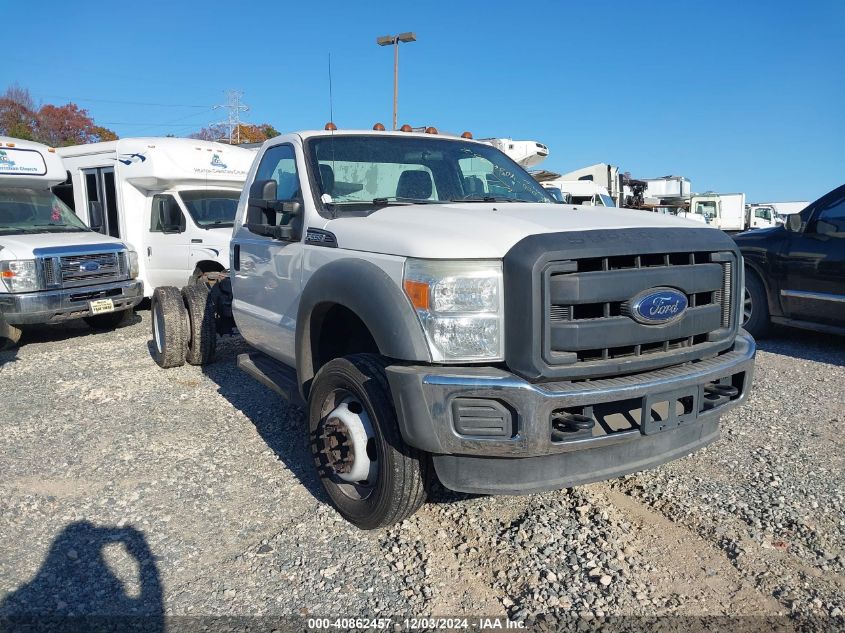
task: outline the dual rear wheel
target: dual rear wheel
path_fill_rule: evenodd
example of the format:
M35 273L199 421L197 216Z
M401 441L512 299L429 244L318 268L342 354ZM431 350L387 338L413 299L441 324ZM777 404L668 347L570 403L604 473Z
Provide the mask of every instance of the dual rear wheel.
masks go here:
M208 288L197 284L191 284L180 290L174 287L158 287L154 292L151 303L152 327L152 350L154 359L159 366L166 368L181 366L186 362L193 365L204 365L213 361L216 351L216 343L217 337L214 306Z

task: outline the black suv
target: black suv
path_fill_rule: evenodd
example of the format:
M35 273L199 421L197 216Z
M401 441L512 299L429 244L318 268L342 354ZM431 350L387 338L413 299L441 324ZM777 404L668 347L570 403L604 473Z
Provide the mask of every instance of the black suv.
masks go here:
M736 235L735 239L745 259L745 309L744 328L756 337L764 336L770 324L774 323L845 335L845 184L832 191L811 204L800 213L788 216L786 226L752 231Z

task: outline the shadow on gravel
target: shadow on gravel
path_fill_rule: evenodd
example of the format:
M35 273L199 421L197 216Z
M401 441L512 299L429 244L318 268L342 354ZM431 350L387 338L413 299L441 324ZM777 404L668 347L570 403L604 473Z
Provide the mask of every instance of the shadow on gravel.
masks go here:
M767 337L757 340L758 349L771 353L840 366L845 366L845 336L839 336L786 327L773 327Z
M202 367L203 373L218 385L218 393L250 420L263 440L315 499L329 505L330 501L318 479L307 443L306 424L303 411L285 400L238 369L236 365L237 355L249 349L248 345L238 337L219 340L216 360L212 364ZM152 354L152 340L149 344Z
M32 631L148 631L154 633L164 631L163 592L154 556L142 532L132 527L99 527L85 521L67 525L53 543L42 566L32 580L7 596L0 604L0 633L20 633ZM114 556L108 556L115 568L107 560L106 549Z

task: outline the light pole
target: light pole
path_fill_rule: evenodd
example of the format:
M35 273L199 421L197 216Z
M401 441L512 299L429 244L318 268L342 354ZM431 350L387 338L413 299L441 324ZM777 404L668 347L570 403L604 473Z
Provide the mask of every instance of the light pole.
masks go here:
M394 80L393 103L393 130L397 130L398 90L398 64L399 42L413 42L417 40L414 32L404 32L395 36L389 35L377 38L377 45L384 46L394 45Z

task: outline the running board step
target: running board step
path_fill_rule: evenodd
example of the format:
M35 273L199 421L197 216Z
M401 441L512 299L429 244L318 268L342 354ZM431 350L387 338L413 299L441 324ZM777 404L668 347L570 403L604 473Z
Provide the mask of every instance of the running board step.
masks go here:
M283 364L260 352L251 352L238 355L237 360L237 367L259 382L277 393L294 405L304 408L305 404L300 395L295 370Z

